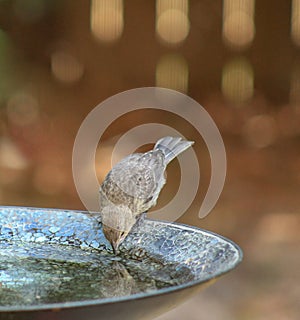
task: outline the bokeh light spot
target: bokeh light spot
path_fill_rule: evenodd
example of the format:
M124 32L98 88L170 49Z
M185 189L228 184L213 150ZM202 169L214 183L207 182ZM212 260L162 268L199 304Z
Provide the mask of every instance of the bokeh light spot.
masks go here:
M254 12L254 0L224 0L223 11L223 38L225 43L230 47L237 49L242 49L250 45L254 38L255 33Z
M222 77L222 91L224 96L230 101L234 103L240 103L244 102L248 100L253 96L254 88L254 77L252 67L250 63L246 59L242 58L237 58L225 65L223 70Z
M7 137L2 137L0 140L0 166L10 169L18 170L22 170L26 168L28 165L28 161L13 142L12 140Z
M292 0L291 22L291 35L292 39L296 45L300 46L300 0Z
M188 18L185 14L178 10L172 9L167 10L158 18L156 27L159 37L164 41L171 44L176 44L182 42L187 36L189 32L190 26Z
M244 134L247 142L252 146L258 148L263 148L268 146L274 143L277 137L277 126L275 120L270 115L264 114L266 115L257 115L250 118L246 123L244 127Z
M67 52L61 51L57 51L52 54L51 59L51 68L52 72L55 77L55 78L64 83L73 83L79 81L83 75L84 71L84 67L82 63L79 62L77 58Z
M123 30L124 26L123 7L123 0L91 0L91 12L90 21L91 31L94 36L98 39L105 42L113 42L117 40L121 37Z
M171 45L175 45L179 44L185 40L189 33L190 28L190 24L188 14L188 6L189 4L187 0L157 0L156 5L156 31L159 39L166 43Z
M17 93L12 96L8 101L7 106L7 115L10 122L14 124L19 126L30 125L34 123L38 119L39 115L39 106L37 101L30 93L20 92L22 93Z
M188 76L189 72L187 63L183 56L175 54L170 54L162 57L159 61L157 65L156 72L156 86L161 87L168 88L183 92L187 92L188 88Z

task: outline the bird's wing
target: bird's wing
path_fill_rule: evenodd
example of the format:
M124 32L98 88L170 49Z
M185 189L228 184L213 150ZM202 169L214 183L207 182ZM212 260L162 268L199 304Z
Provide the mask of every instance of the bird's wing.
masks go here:
M112 170L118 180L121 181L120 177L126 177L128 178L124 181L124 188L128 187L128 192L138 198L144 199L148 197L154 195L153 194L164 179L165 164L164 153L160 150L152 150L143 154L134 154L128 157L121 161L120 165L117 166ZM120 186L123 186L122 182L120 182Z
M160 150L152 150L150 151L145 153L141 155L141 156L137 161L145 166L151 170L156 182L158 182L164 177L164 173L166 168L165 159L163 152Z
M155 177L153 171L146 165L141 162L135 160L134 158L133 161L124 162L123 165L117 166L114 167L111 172L110 177L118 187L120 189L128 195L137 198L144 198L151 194L155 186Z
M156 198L165 181L163 175L165 168L164 161L164 157L161 151L156 150L141 154L133 154L125 158L115 165L101 186L100 193L101 195L101 189L107 199L114 204L124 204L130 206L137 214L136 210L140 212L147 210L154 204L156 203ZM155 198L153 203L152 198Z
M113 169L108 173L100 187L100 207L107 206L108 202L116 205L123 204L129 201L131 197L128 192L125 191L128 189L125 185L126 181L129 180L128 171L128 167L133 166L136 161L142 154L131 154L123 159L113 167Z

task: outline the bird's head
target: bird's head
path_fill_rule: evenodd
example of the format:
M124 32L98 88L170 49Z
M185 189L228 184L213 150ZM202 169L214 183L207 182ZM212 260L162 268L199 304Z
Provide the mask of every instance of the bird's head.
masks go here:
M112 246L114 253L117 253L118 247L125 239L132 228L136 221L135 217L132 212L127 206L121 205L110 205L105 207L104 207L101 213L102 225L103 232L106 238Z

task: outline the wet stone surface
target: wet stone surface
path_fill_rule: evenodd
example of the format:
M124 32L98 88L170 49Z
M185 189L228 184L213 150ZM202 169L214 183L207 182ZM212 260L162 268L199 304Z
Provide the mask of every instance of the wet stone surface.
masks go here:
M38 305L48 303L77 301L127 296L140 293L146 293L195 281L203 281L209 279L229 270L239 260L239 253L235 246L229 242L215 235L187 227L147 220L127 238L120 248L119 256L113 255L111 248L101 230L101 224L93 217L82 212L70 211L0 207L0 307L20 305Z

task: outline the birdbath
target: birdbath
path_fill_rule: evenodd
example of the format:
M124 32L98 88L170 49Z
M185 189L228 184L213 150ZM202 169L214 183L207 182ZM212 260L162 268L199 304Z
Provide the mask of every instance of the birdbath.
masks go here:
M242 253L239 247L231 241L213 233L190 226L147 219L127 237L120 247L119 254L114 256L110 245L103 235L100 223L91 215L86 212L65 210L17 207L0 207L0 319L35 320L41 319L62 320L137 319L151 319L171 309L214 281L220 276L236 267L242 259Z

